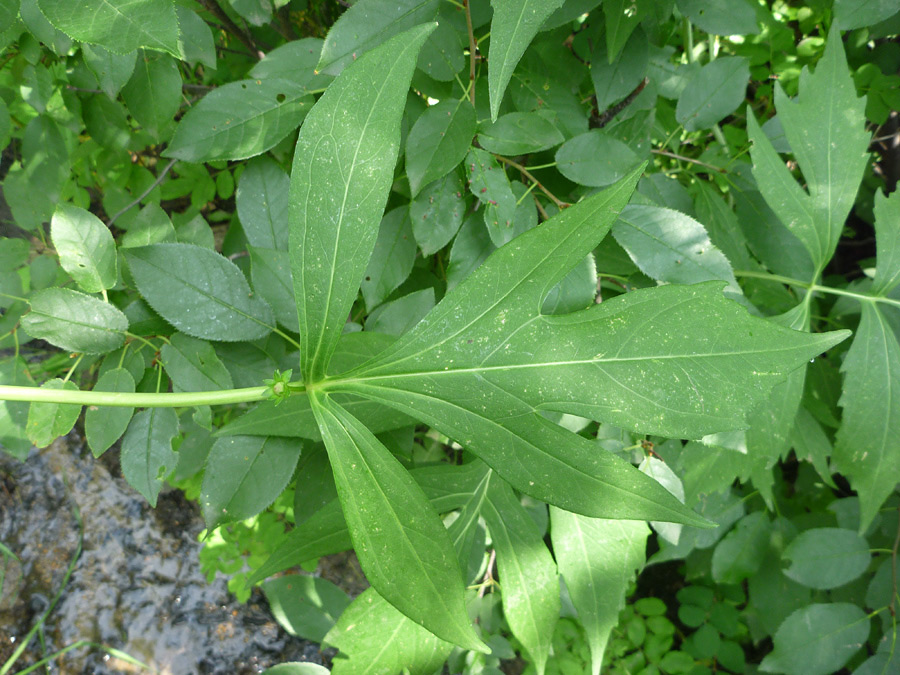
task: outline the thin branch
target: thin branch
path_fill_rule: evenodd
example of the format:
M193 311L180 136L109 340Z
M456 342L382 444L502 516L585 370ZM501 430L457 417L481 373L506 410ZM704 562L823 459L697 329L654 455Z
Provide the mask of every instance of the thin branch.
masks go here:
M217 0L199 0L200 4L220 21L228 32L235 36L238 40L248 48L255 58L261 59L265 56L257 47L250 35L237 26L217 2Z
M719 173L725 174L727 171L720 167L715 166L699 160L684 156L664 150L656 149L652 149L651 153L672 158L705 167Z
M475 89L476 67L476 56L477 48L474 36L473 27L470 9L469 0L463 0L463 4L465 11L469 42L470 78L470 100L473 107L475 106Z
M493 585L493 575L492 571L496 560L496 550L492 548L490 555L485 575L478 591L477 597L479 598L483 597L488 586Z
M542 185L540 181L529 172L527 168L501 155L494 155L499 161L508 165L517 170L526 178L531 181L561 210L568 207L569 204L559 199Z
M112 226L115 221L122 215L129 210L140 203L146 197L162 182L167 174L178 160L172 158L153 183L139 196L130 203L121 209L114 215L110 219L107 223L107 226Z

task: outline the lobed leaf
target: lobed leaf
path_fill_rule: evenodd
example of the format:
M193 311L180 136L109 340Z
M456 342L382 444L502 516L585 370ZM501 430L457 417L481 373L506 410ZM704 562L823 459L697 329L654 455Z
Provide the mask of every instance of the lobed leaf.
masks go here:
M291 177L289 221L293 279L298 308L301 342L301 370L305 382L315 382L323 377L357 293L363 271L375 245L380 221L390 187L399 145L399 124L419 49L435 25L418 26L382 44L353 63L328 89L315 105L298 137Z

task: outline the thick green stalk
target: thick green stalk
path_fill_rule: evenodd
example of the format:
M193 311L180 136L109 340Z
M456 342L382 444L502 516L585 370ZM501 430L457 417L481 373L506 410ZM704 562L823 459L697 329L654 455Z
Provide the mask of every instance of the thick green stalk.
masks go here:
M29 387L0 385L0 400L122 407L187 407L203 405L217 405L260 401L266 399L269 394L267 387L258 387L200 392L146 393L141 392L131 393L92 391L54 390Z

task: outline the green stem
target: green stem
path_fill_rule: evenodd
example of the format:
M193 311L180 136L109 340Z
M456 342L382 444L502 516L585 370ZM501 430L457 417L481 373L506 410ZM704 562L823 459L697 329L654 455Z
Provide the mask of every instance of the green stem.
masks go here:
M57 390L18 386L0 385L0 400L120 407L191 407L201 405L218 405L260 401L266 398L267 386L246 388L200 392L151 393L139 392L132 393L91 391Z
M275 333L291 344L299 350L302 349L301 345L289 335L276 327L270 327Z
M734 273L736 277L755 278L805 288L812 292L818 292L854 298L860 301L882 303L894 306L900 307L900 301L881 296L876 296L839 289L803 281L780 275L746 270L735 270Z

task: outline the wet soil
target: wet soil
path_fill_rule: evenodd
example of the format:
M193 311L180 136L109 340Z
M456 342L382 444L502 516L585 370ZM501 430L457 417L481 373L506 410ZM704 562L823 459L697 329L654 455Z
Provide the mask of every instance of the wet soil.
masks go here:
M10 564L0 596L0 664L4 663L59 590L66 570L77 549L79 530L74 508L79 509L83 523L83 551L60 600L44 625L44 646L35 638L13 668L13 673L80 639L113 646L168 675L241 675L258 672L283 661L324 662L318 645L287 635L273 619L259 590L242 606L227 591L225 577L209 583L199 569L197 536L203 525L198 509L177 491L162 492L155 510L119 476L115 453L96 461L75 433L43 450L33 450L24 464L0 454L0 541L17 555L21 563ZM84 647L55 660L51 672L65 674L106 674L139 672L134 666Z

